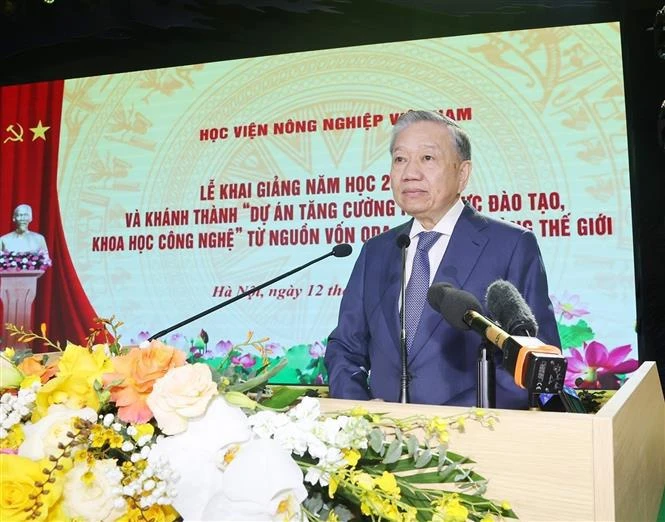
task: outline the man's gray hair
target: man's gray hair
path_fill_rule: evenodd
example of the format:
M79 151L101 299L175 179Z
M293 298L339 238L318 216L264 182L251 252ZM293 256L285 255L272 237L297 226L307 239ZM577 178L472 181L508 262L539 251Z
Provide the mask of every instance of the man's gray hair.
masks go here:
M392 134L390 144L390 153L392 154L397 137L399 133L412 124L417 122L430 121L438 123L450 130L453 138L455 147L461 161L471 160L471 147L469 138L466 132L453 120L437 112L421 110L410 110L402 115L395 124L392 130Z
M16 216L21 210L25 210L30 214L31 218L33 214L31 206L27 204L19 204L15 209L14 208L13 217L17 217Z

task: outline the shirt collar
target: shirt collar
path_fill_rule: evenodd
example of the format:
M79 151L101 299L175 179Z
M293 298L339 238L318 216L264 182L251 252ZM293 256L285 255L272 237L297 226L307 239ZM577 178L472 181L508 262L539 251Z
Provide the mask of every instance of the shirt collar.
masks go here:
M449 210L435 225L431 230L441 233L443 235L451 236L454 228L465 206L461 198L459 198ZM409 235L410 239L412 240L421 232L426 231L419 221L414 219Z

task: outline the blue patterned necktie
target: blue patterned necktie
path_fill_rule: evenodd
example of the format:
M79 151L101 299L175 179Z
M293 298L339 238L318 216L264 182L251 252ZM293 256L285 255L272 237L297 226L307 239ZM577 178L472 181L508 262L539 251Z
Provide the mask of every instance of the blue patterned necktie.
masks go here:
M420 232L412 269L410 277L406 289L405 300L406 302L403 308L405 314L407 349L410 352L424 307L429 286L430 276L429 258L428 253L430 249L438 239L442 235L438 232Z

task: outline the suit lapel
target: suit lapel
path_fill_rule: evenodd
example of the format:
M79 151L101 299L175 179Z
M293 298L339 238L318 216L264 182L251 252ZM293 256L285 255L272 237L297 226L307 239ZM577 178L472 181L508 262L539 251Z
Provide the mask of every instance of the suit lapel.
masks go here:
M482 231L487 225L483 217L476 212L473 208L466 205L454 229L442 260L434 277L434 282L448 282L457 288L463 288L484 249L488 239ZM434 334L437 329L448 325L442 325L443 317L426 302L418 329L414 341L414 345L410 351L409 358L413 359Z
M412 220L394 229L395 234L390 236L389 240L389 244L385 247L383 271L382 277L385 285L385 291L381 299L381 306L391 338L398 354L400 349L400 326L399 309L401 286L401 252L396 243L396 238L403 233L409 234Z

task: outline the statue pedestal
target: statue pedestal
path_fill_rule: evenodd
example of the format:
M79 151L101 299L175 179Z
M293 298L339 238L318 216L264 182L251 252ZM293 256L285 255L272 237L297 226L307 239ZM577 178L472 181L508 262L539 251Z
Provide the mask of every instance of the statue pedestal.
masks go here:
M6 324L11 323L18 327L22 327L27 330L32 330L32 309L37 287L37 279L42 276L44 270L23 270L21 271L0 271L0 300L3 306L2 341L2 347L10 346L18 350L30 348L28 343L19 343L16 339L11 337L6 329Z

